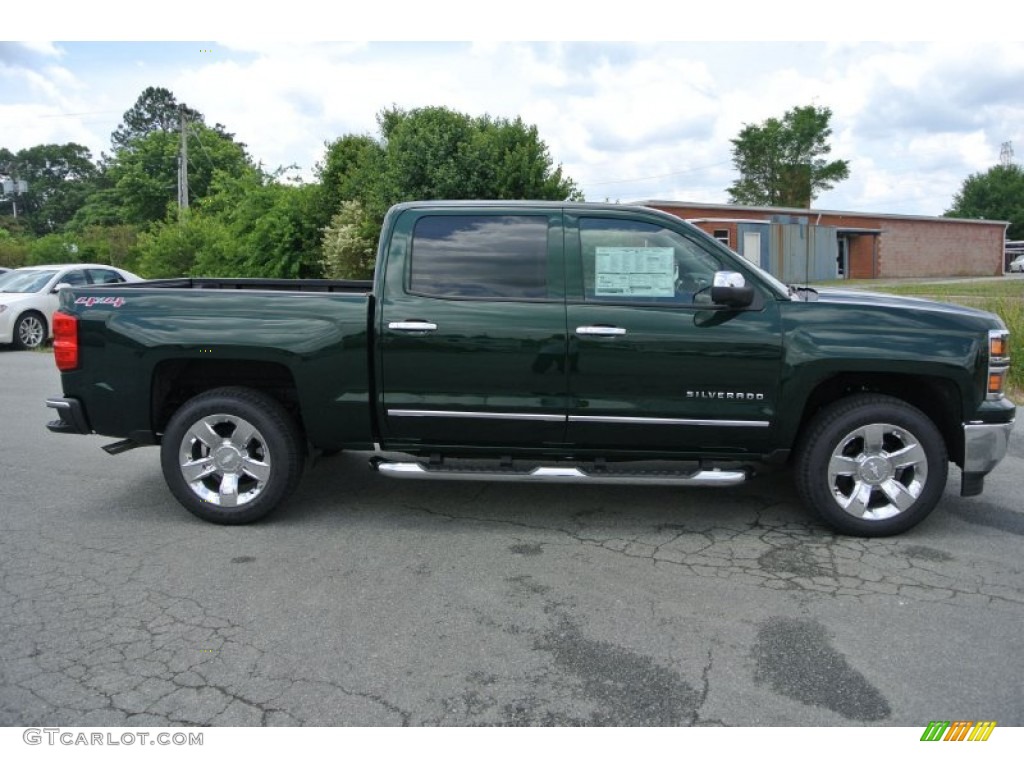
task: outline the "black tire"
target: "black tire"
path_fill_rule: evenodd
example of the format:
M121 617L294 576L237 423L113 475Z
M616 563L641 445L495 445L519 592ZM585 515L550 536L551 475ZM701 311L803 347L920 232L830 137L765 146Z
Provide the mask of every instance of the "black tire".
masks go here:
M28 311L21 315L15 323L13 334L13 341L15 348L24 350L35 349L41 346L46 340L48 336L47 322L43 315L35 311Z
M889 396L866 394L848 397L822 409L808 426L796 451L795 480L802 502L839 533L864 537L889 536L904 532L919 523L934 509L944 490L948 473L947 449L939 430L924 413L905 402Z
M192 398L179 408L169 421L161 443L161 465L168 487L181 504L202 520L225 525L245 524L261 519L271 512L293 491L301 476L304 462L304 443L293 420L280 403L259 391L242 387L226 387L208 391Z

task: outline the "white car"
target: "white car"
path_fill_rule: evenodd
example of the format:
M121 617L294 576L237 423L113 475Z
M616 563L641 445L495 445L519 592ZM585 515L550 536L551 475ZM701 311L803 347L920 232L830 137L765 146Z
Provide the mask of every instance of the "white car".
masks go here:
M58 292L63 285L76 286L111 284L142 281L140 277L124 270L105 265L89 264L63 264L26 267L0 274L0 344L12 344L21 349L32 349L39 346L52 336L52 317L59 305Z
M1010 264L1008 268L1008 272L1024 272L1024 254L1016 257Z

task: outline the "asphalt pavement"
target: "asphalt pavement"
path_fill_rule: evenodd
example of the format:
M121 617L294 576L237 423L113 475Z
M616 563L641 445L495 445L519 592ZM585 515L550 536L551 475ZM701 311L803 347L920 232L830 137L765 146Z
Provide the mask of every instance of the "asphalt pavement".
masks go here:
M259 525L226 528L204 523L182 509L165 488L153 447L110 457L99 449L109 438L51 435L44 398L61 390L50 354L0 350L0 726L369 725L925 725L932 720L996 720L1001 725L1024 725L1024 440L1018 425L1007 458L988 479L985 495L962 500L955 467L940 507L921 525L898 538L865 540L835 536L800 508L787 472L773 472L731 489L540 486L391 480L369 472L366 454L342 454L311 466L293 500Z

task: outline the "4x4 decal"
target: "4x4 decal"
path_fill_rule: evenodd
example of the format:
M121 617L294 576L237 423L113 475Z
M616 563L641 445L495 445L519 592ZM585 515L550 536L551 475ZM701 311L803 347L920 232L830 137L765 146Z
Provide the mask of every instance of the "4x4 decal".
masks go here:
M123 306L126 302L125 298L108 296L104 297L96 297L91 296L87 297L80 297L74 300L76 305L83 305L87 307L91 307L95 305L105 305L117 308Z

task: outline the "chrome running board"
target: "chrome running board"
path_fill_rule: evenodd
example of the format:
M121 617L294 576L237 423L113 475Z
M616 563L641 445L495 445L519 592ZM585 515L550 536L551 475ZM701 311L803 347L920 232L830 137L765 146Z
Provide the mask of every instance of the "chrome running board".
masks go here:
M511 482L530 482L670 486L731 486L743 483L748 478L745 470L697 469L692 471L607 469L586 470L579 467L539 466L527 470L495 465L477 467L463 466L426 465L422 462L390 461L375 456L370 462L373 470L390 477L412 479L432 479Z

